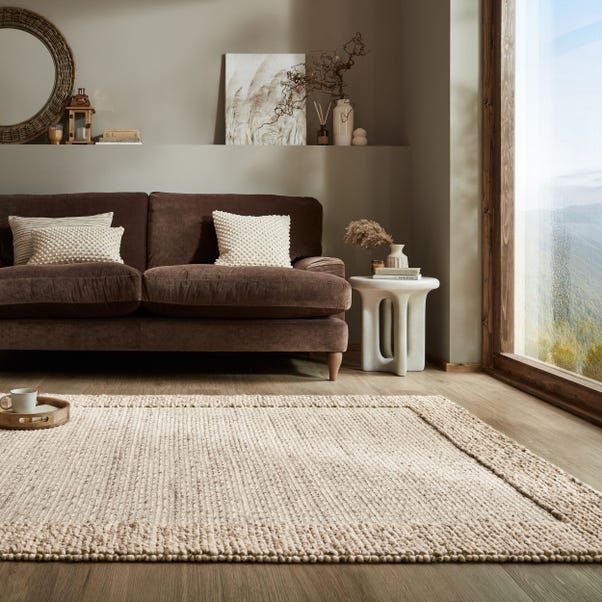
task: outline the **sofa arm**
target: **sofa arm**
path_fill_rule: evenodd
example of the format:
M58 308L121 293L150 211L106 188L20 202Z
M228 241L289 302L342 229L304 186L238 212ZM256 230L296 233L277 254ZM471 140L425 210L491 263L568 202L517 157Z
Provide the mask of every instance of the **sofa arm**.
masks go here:
M333 257L321 257L309 257L298 260L293 264L293 268L317 272L322 272L332 274L344 278L345 276L345 264L341 259Z

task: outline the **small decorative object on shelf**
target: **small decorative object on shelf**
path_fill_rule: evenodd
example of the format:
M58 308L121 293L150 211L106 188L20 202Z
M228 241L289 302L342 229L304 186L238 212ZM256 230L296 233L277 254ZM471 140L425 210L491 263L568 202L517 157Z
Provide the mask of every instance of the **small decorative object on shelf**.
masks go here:
M377 274L378 270L385 267L385 263L383 260L377 259L372 259L371 264L372 274Z
M96 144L113 145L138 145L142 144L140 130L136 129L108 129L103 131L103 134L97 139Z
M390 253L387 258L386 263L386 268L408 268L408 264L409 265L407 256L406 256L403 251L405 244L390 244Z
M94 144L92 137L93 116L96 110L91 106L89 98L85 92L85 88L78 88L78 92L71 99L70 105L67 108L68 132L68 138L65 144Z
M59 124L48 127L48 136L50 144L54 145L58 145L61 143L63 136L63 126Z
M362 128L358 128L353 131L352 145L357 146L364 146L368 145L367 131Z
M352 141L352 137L354 122L354 109L351 101L347 98L337 99L337 103L333 111L333 141L335 146L350 146Z
M317 136L317 145L329 145L329 134L326 125L330 112L332 106L332 102L329 102L326 112L324 113L321 103L314 101L313 103L317 114L320 125Z

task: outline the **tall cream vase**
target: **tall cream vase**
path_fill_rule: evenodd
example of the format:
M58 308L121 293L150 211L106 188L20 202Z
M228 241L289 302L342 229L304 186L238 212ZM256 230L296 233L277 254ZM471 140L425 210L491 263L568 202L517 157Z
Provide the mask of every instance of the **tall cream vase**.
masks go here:
M354 109L350 100L346 98L338 100L333 112L333 139L334 145L341 146L350 146L351 144L354 127Z

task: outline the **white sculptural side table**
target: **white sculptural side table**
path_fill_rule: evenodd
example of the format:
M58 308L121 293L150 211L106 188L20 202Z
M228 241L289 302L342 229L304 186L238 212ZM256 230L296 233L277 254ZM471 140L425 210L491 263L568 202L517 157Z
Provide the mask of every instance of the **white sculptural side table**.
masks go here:
M404 377L408 371L422 371L425 366L425 319L426 297L430 291L438 288L440 283L436 278L424 277L418 280L374 279L370 277L351 277L350 282L353 288L359 292L362 300L362 370L367 371L390 371ZM382 315L380 309L383 301Z

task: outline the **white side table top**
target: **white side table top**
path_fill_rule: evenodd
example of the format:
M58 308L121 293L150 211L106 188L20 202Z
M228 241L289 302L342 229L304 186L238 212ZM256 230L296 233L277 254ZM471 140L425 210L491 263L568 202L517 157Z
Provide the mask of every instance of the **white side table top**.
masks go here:
M394 279L377 279L367 276L352 276L349 280L353 288L360 289L369 289L404 292L427 291L437 289L440 285L439 279L429 277L423 277L416 280Z

